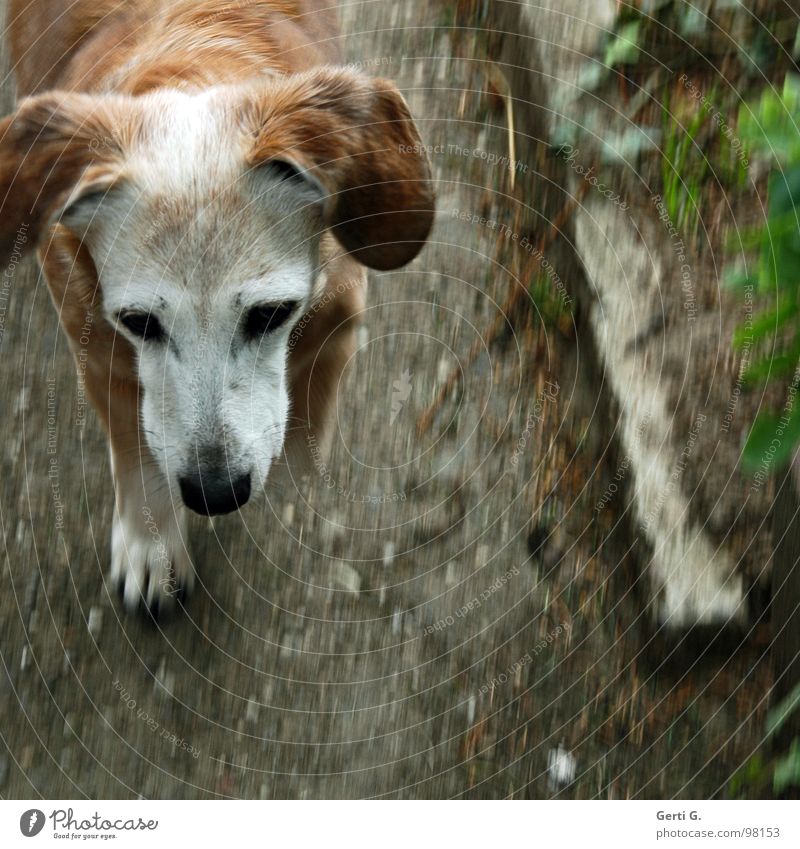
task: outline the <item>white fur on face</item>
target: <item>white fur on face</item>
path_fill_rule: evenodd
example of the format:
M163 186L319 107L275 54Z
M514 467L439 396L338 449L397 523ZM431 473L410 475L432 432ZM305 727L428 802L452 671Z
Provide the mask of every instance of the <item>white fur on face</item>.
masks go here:
M317 190L296 180L286 181L267 166L247 174L240 135L218 97L169 94L149 96L158 122L127 162L128 180L91 209L79 208L73 215L98 268L105 315L135 347L143 396L142 425L147 444L172 486L182 475L219 463L232 479L250 473L254 486L263 484L273 459L281 452L291 410L286 376L290 330L308 306L320 278L318 261L321 220ZM284 325L255 340L244 334L248 313L257 306L295 303L294 315ZM161 340L141 340L117 321L124 312L149 313L164 329Z

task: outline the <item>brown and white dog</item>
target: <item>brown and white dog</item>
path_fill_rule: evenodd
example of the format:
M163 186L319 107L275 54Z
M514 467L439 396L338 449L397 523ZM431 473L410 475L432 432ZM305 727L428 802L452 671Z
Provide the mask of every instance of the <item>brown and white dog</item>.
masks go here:
M314 431L326 424L338 376L352 350L355 319L364 306L366 268L395 269L415 257L429 234L435 207L428 162L403 98L390 81L371 79L339 65L334 14L325 0L11 0L8 29L20 99L16 111L0 124L0 252L7 253L21 224L31 234L72 351L85 350L85 389L109 437L116 499L110 570L129 609L143 603L152 611L162 611L194 583L194 570L187 550L185 506L201 514L222 514L239 508L262 485L295 419Z

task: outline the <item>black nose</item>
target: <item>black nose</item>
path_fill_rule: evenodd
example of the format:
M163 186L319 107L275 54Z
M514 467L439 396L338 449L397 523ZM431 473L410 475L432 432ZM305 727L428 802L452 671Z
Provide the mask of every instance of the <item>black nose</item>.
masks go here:
M251 487L251 477L249 473L236 477L226 469L216 472L194 472L179 478L179 482L182 498L185 505L195 512L207 516L226 514L232 512L245 505L250 497Z

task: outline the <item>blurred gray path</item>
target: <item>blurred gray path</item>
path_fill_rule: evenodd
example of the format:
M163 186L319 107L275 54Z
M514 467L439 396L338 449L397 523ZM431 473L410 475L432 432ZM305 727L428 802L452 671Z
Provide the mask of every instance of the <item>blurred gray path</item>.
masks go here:
M346 53L367 72L395 78L406 93L432 152L439 188L439 218L431 244L409 269L374 277L359 347L342 382L337 433L325 474L276 478L265 499L213 525L196 520L192 542L201 582L185 613L161 630L124 613L102 582L108 561L112 495L105 444L94 419L76 428L76 381L45 287L30 264L13 281L0 353L3 471L0 508L4 563L1 581L0 792L7 797L440 797L706 795L715 791L753 743L746 734L730 737L740 722L739 707L720 677L714 687L685 685L700 696L672 705L676 680L650 674L641 661L641 612L631 560L598 545L615 522L612 508L593 518L614 471L602 410L581 359L586 353L569 315L524 310L473 363L467 356L515 285L523 263L498 221L521 235L533 229L536 216L517 200L531 188L535 162L510 185L505 112L481 62L453 57L455 47L481 50L481 37L452 30L452 13L422 2L345 4ZM453 368L466 374L423 436L415 427ZM566 762L574 783L553 783L547 769L558 748L571 753ZM48 455L48 416L57 448Z

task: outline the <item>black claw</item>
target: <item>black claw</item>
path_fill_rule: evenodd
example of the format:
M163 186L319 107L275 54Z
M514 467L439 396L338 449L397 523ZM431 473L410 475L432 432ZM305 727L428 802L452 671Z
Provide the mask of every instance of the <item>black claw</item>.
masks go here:
M148 601L152 578L150 571L146 570L143 585L140 591L138 604L134 608L152 624L157 625L168 620L176 613L178 608L183 608L189 596L189 592L185 583L177 584L172 574L169 584L162 594L160 585L152 600ZM126 576L122 575L113 582L117 593L123 601L125 609L133 613L135 609L124 603L125 596Z
M181 586L172 593L165 596L156 596L145 608L149 619L156 625L165 623L176 614L179 607L182 607L187 595L185 587Z
M145 608L147 612L147 617L153 625L158 625L161 619L162 613L160 601L156 599Z
M147 605L147 598L149 594L150 585L151 581L151 576L149 568L145 568L143 585L141 588L141 597L143 602Z

